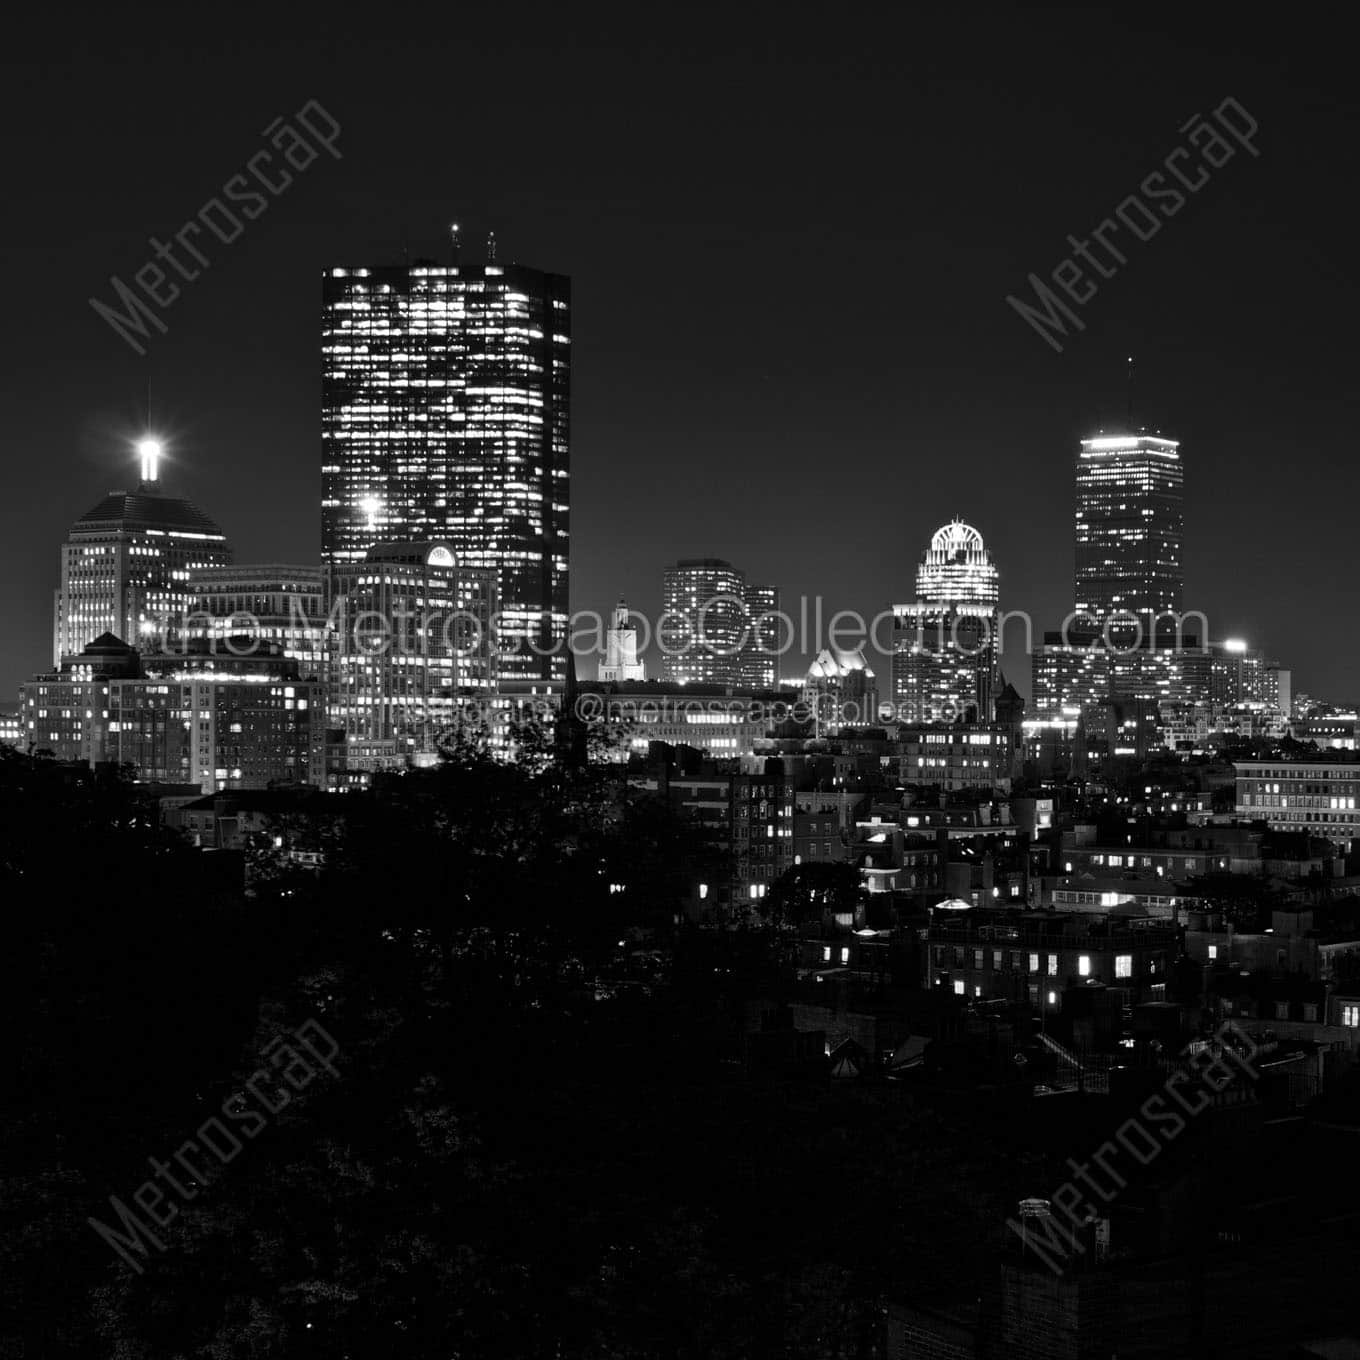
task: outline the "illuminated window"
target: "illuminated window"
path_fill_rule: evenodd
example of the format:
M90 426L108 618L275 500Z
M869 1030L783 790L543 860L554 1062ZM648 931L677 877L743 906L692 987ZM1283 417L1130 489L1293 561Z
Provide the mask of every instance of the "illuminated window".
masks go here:
M1115 956L1115 978L1132 978L1132 954L1121 954Z
M964 980L960 979L956 979L953 983L953 990L956 995L965 995L966 988Z
M850 950L848 946L842 948L840 953L841 964L848 964L850 959Z
M1360 1004L1347 1004L1342 1006L1342 1024L1347 1027L1360 1028Z
M1058 972L1058 960L1059 956L1055 953L1049 953L1047 960L1047 972L1049 976L1056 976Z
M1091 961L1090 956L1084 955L1080 955L1078 962L1078 972L1081 977L1089 977L1091 970Z
M1028 971L1037 973L1040 967L1039 956L1037 953L1030 953L1028 956Z
M1211 943L1208 947L1208 959L1212 961L1217 959L1217 945Z

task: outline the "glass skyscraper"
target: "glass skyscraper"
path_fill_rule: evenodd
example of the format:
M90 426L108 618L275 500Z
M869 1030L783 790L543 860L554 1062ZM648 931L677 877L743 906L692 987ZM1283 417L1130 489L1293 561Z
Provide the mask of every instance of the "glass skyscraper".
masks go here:
M330 270L324 275L322 338L322 560L332 568L361 562L376 542L441 540L453 545L460 568L495 571L499 583L498 672L501 680L562 681L566 675L569 539L570 280L517 265L500 266L492 260L482 265L417 263L407 266Z
M1076 465L1075 552L1075 631L1099 632L1110 622L1112 634L1134 630L1134 615L1150 636L1153 620L1183 610L1183 470L1177 441L1140 433L1083 439Z

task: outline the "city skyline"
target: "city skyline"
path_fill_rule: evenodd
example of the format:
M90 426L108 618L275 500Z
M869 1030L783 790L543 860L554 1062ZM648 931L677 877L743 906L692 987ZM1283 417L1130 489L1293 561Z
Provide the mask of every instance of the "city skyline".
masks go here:
M1103 429L1077 442L1075 493L1077 504L1075 544L1069 581L1069 604L1058 618L1037 617L1023 602L1009 600L1003 584L1005 577L979 533L959 515L931 534L929 550L915 559L915 599L940 603L956 600L983 601L994 614L998 606L1003 622L998 670L1004 670L1007 663L1005 648L1009 647L1010 674L1032 705L1035 701L1030 682L1031 658L1042 653L1042 635L1059 626L1072 628L1074 635L1090 630L1082 621L1094 619L1104 625L1113 617L1112 638L1120 644L1119 617L1109 612L1124 605L1109 598L1111 590L1121 589L1120 582L1131 583L1135 591L1161 590L1156 607L1189 621L1191 636L1197 640L1202 629L1196 608L1182 613L1181 539L1185 531L1179 494L1183 468L1178 443L1140 430L1132 435L1112 434ZM667 646L674 648L675 638L666 639L665 621L674 590L667 584L676 567L715 570L725 580L730 577L735 595L744 597L747 616L755 620L767 611L777 616L782 605L793 629L778 636L793 639L774 659L770 686L798 677L829 641L827 634L817 634L818 627L826 629L834 613L819 594L788 601L780 587L747 584L745 571L720 558L686 558L665 568L656 606L640 643L639 657L661 677L673 676L677 663L696 681L712 664L712 658L700 664L695 659L701 648L691 648L682 664L667 655ZM1174 459L1175 486L1174 525L1176 555L1170 563L1159 561L1148 569L1136 552L1121 566L1112 558L1104 569L1097 566L1092 523L1108 510L1105 481L1092 475L1088 462L1095 448L1099 460L1114 459L1122 469L1119 495L1145 494L1158 503L1166 498L1158 487L1151 492L1140 478L1145 448L1155 445ZM169 495L160 481L157 464L174 452L157 431L144 430L141 436L131 441L131 456L145 475L149 448L155 448L150 481L140 480L133 491L112 491L74 524L62 558L63 581L71 569L71 554L85 538L102 542L110 531L102 526L107 519L121 537L128 537L123 524L109 519L117 508L135 507L139 516L149 513L148 507L163 504L179 528L212 529L230 553L230 539L224 537L208 515L186 498ZM547 644L551 656L563 656L571 650L579 667L592 674L597 661L603 664L607 656L605 622L613 611L609 608L573 604L564 625ZM429 515L404 518L393 515L379 524L370 505L362 512L370 517L365 525L354 518L350 529L341 531L330 501L322 497L323 540L329 523L336 526L329 531L338 543L340 532L349 532L358 551L332 553L337 565L347 561L360 562L371 545L422 541L417 537L394 537L404 528L412 535L435 526ZM895 609L899 615L905 607L882 600L859 618L868 635L856 644L878 653L884 673L890 672L897 641L875 649L873 628ZM512 608L497 617L507 639L522 637L519 627L520 610ZM56 602L49 628L52 636L65 636L62 614L64 586L54 591ZM598 650L590 650L571 640L589 636L579 627L581 620L598 619L601 626L595 630ZM302 559L301 551L283 551L258 563L241 561L240 568L269 572L269 561L283 558ZM1018 636L1033 636L1034 652L1016 653L1016 618L1028 625ZM1106 514L1108 535L1129 517L1123 504ZM1209 619L1209 639L1219 645L1228 638ZM728 623L735 630L740 621L715 615L720 633ZM468 566L479 554L459 553L460 566ZM770 687L748 675L744 682L748 688ZM968 559L967 565L951 565L960 548ZM1246 644L1259 651L1269 650L1253 636ZM725 683L741 685L735 665ZM328 560L324 549L304 570ZM366 497L356 491L348 497L357 507ZM1329 697L1343 705L1351 702L1344 693ZM89 636L105 631L108 621L101 621ZM181 590L186 608L195 592ZM508 650L524 652L524 646L510 641ZM512 680L523 678L506 670L502 678ZM205 568L197 567L193 573L196 583ZM1194 507L1191 507L1191 539L1194 535ZM975 550L982 566L974 565L971 552ZM521 269L520 274L536 275L538 271ZM635 593L645 598L648 592L642 588ZM1083 594L1092 596L1096 603L1083 600ZM1169 532L1158 522L1157 532ZM747 670L756 664L753 659L747 662ZM763 674L769 667L762 663L759 668ZM149 629L143 624L143 642ZM436 479L442 487L444 473ZM1127 463L1131 456L1139 466Z
M0 114L11 134L0 418L11 452L0 510L0 882L7 911L5 1195L15 1229L0 1290L0 1356L844 1360L1360 1356L1353 1292L1360 1193L1348 1173L1360 1120L1360 703L1353 605L1353 175L1360 102L1343 45L1301 18L1268 28L1150 10L610 11L557 7L270 31L229 14L204 29L60 15L0 48Z
M51 389L10 336L7 429L24 455L26 493L7 500L1 602L18 644L1 681L10 695L47 649L56 542L84 506L135 475L111 466L111 453L143 432L147 366L87 305L146 259L148 235L164 236L253 153L258 130L314 93L341 124L342 161L324 156L187 289L149 345L153 420L168 442L161 480L221 523L242 561L312 560L317 536L317 277L334 263L444 257L451 221L477 246L494 228L502 256L571 275L574 286L573 608L606 610L619 593L649 609L659 564L684 556L725 556L784 589L868 614L907 591L918 543L954 512L977 524L1005 567L1004 599L1057 626L1070 597L1069 460L1076 441L1126 415L1126 357L1137 357L1136 420L1172 431L1195 456L1187 481L1186 581L1216 629L1289 657L1304 689L1346 700L1356 657L1315 629L1285 583L1308 576L1319 614L1345 611L1344 572L1315 566L1315 543L1343 543L1351 472L1336 466L1326 496L1288 494L1290 471L1345 444L1348 414L1341 187L1327 171L1350 128L1346 108L1323 120L1294 105L1268 63L1191 29L1167 49L1146 29L1104 45L1159 73L1138 110L1105 100L1105 75L1081 56L1116 30L1096 16L1081 40L1042 17L1047 51L1075 58L1058 104L1080 118L1065 124L1007 80L999 51L967 64L940 53L931 101L867 45L826 77L830 93L854 90L870 111L855 139L830 138L820 114L787 102L800 87L800 52L755 72L751 91L724 83L756 35L734 32L732 57L687 48L667 65L619 37L572 58L584 73L579 157L544 158L529 119L507 108L498 148L468 141L441 175L427 174L434 97L414 76L426 59L406 48L412 78L391 110L342 97L374 78L367 52L341 48L332 67L285 52L259 56L255 101L230 106L210 95L223 68L198 55L168 63L155 90L111 90L92 54L74 59L100 115L55 127L52 152L18 151L35 203L21 230L21 250L80 251L81 269L21 271L14 301L36 353L63 346L63 383ZM1181 123L1231 93L1261 122L1261 160L1235 159L1085 307L1083 332L1054 354L1003 301L1175 145ZM722 140L722 124L773 100L789 124L753 184L746 155ZM623 92L639 101L624 145L654 147L620 197L615 157L597 141ZM724 93L681 137L661 112L708 72ZM697 184L682 195L657 167L692 144L706 148ZM128 181L119 148L139 144L168 173ZM469 71L452 98L466 126L489 79ZM1240 551L1240 526L1272 517L1271 554ZM1308 247L1292 251L1296 203L1316 203ZM1028 130L1055 139L1049 157L1015 155ZM521 58L529 71L553 65L547 38ZM810 199L802 186L809 147L823 187ZM4 98L33 91L36 56ZM1250 296L1239 285L1245 268L1263 269ZM871 170L908 161L911 176Z

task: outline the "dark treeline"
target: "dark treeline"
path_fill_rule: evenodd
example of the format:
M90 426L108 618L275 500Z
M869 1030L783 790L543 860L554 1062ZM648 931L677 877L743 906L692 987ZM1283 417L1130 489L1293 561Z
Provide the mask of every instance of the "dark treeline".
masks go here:
M942 1247L956 1267L997 1207L968 1188L990 1155L972 1132L904 1108L894 1116L815 1086L803 1096L749 1080L735 1058L730 1019L743 996L779 986L779 958L763 932L690 932L673 924L693 873L716 853L661 803L625 793L605 767L557 764L544 755L507 766L465 746L438 767L284 815L249 853L251 891L243 893L230 856L191 849L160 828L137 786L115 772L78 771L0 750L0 859L7 938L4 1293L3 1355L64 1356L649 1357L876 1355L884 1286ZM134 1271L87 1222L118 1224L109 1196L131 1203L152 1158L168 1157L247 1082L271 1045L311 1018L337 1040L336 1072L293 1092L233 1160L195 1182ZM629 985L622 941L665 940L655 970ZM325 852L321 870L301 867L274 844Z

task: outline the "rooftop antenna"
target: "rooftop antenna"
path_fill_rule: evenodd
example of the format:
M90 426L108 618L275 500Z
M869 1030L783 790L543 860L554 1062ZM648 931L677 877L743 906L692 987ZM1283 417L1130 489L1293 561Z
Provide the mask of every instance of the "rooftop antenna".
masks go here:
M460 242L460 225L453 222L450 226L450 261L452 265L457 266L459 262Z
M1127 417L1130 435L1136 433L1133 421L1134 357L1130 355L1127 360Z
M494 229L488 233L487 242L487 264L495 264L496 260L496 242Z

